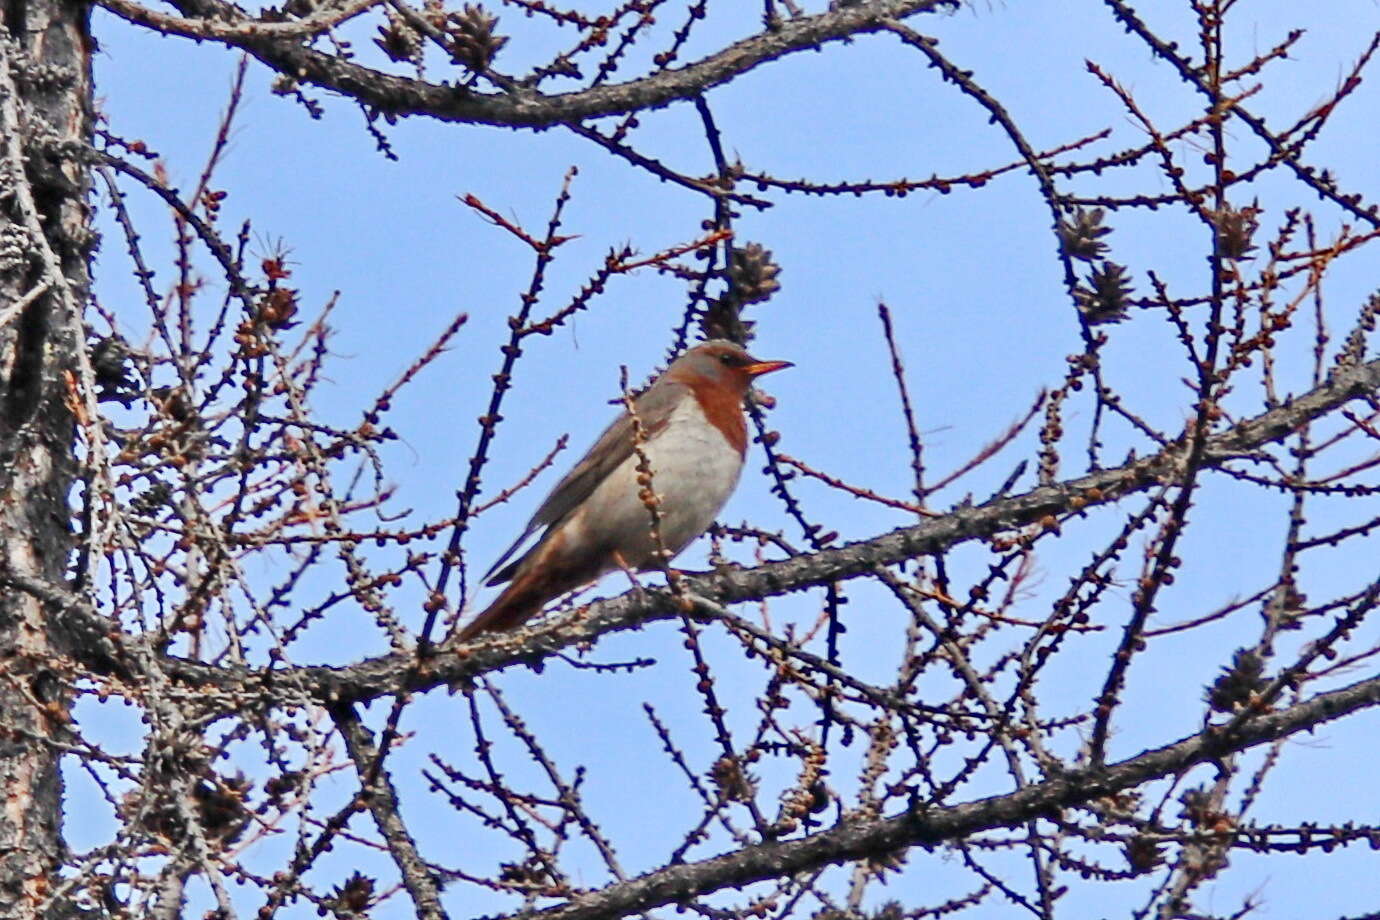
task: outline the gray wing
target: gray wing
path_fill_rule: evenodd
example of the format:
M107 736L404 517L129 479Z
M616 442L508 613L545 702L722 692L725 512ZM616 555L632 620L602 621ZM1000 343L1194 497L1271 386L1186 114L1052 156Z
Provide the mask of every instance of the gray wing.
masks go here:
M586 499L604 479L633 454L633 426L631 417L624 410L604 431L584 456L553 489L536 511L521 535L502 555L484 577L485 583L492 586L509 580L527 554L505 567L504 563L540 528L549 528L563 519ZM637 414L649 438L659 434L666 426L675 407L681 398L690 396L688 388L676 382L663 380L658 382L634 400Z

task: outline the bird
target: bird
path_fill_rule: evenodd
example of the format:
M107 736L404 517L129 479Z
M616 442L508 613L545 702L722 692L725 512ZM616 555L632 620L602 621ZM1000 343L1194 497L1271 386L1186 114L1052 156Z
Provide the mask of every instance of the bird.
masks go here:
M531 517L522 533L483 578L487 586L508 585L491 604L460 630L455 639L462 644L488 633L515 629L540 612L547 602L619 569L630 572L661 569L707 529L735 489L743 467L748 441L743 401L755 378L794 365L784 360L758 360L735 342L716 338L690 348L633 401L633 414L626 410L608 426L581 460L560 480ZM642 449L652 471L651 487L658 496L660 548L652 537L652 515L640 495L635 417L644 438ZM508 561L538 529L542 535L523 555Z

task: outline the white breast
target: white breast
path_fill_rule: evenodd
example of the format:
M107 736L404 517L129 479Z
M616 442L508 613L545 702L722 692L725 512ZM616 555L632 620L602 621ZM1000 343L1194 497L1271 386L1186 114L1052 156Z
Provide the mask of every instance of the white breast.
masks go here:
M676 407L665 428L643 446L653 471L653 488L660 497L661 535L665 548L674 556L708 528L737 485L744 459L706 419L696 399L686 398ZM638 497L635 455L614 471L594 492L585 504L579 529L618 551L628 565L638 568L655 568L649 513Z

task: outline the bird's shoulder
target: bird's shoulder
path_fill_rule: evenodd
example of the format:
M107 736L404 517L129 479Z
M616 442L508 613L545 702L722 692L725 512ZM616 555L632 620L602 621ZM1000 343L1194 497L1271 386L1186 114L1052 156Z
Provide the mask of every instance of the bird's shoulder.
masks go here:
M633 417L625 408L607 427L583 457L556 486L534 516L533 523L537 525L549 525L561 519L589 496L605 478L632 456L634 432ZM647 439L656 438L668 427L677 409L690 394L689 387L676 381L660 380L633 400L633 409Z

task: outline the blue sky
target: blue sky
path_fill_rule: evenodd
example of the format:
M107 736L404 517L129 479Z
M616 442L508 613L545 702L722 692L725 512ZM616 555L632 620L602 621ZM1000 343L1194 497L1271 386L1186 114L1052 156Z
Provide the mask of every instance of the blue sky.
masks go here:
M332 320L334 361L315 408L345 425L461 310L472 317L450 351L396 402L391 421L403 438L389 458L399 507L433 519L451 513L510 314L531 270L530 253L456 200L469 193L534 229L543 226L566 169L579 166L563 228L575 234L548 275L543 313L562 306L612 247L628 241L645 254L692 238L709 212L701 199L634 169L566 131L513 131L412 119L385 130L401 161L380 157L357 109L323 94L321 122L269 90L270 75L256 64L218 187L229 189L222 226L252 217L257 239L289 246L305 311L342 292ZM1046 209L1031 178L1012 172L980 189L893 199L774 196L775 207L736 220L737 239L764 243L783 267L781 294L754 312L759 356L794 360L797 368L767 379L783 450L847 480L898 496L910 490L905 440L876 312L879 299L893 311L932 471L953 469L1027 410L1041 389L1057 385L1080 339L1062 284ZM757 172L827 181L957 174L1008 164L1016 154L985 114L892 37L873 36L767 65L708 96L728 150ZM599 646L601 660L650 655L659 665L625 677L594 676L555 664L539 674L516 669L494 680L564 764L588 763L590 804L633 872L651 867L680 829L657 820L687 794L640 711L650 699L702 764L713 760L677 631L664 624ZM1102 64L1168 127L1197 114L1202 104L1094 2L989 3L913 22L1003 103L1041 149L1112 127L1107 153L1142 140L1114 98L1085 71L1085 58ZM615 280L594 307L548 338L529 340L488 472L488 495L515 480L568 432L571 463L611 417L622 363L640 380L662 360L685 296L677 281L646 273ZM190 186L200 168L237 59L231 51L148 34L97 11L98 91L111 129L161 152L176 183ZM1310 30L1290 59L1273 65L1251 107L1289 122L1325 99L1380 24L1371 0L1337 0L1316 10L1261 0L1239 5L1230 36L1237 61L1273 45L1296 23ZM1202 552L1207 564L1186 569L1164 608L1165 620L1186 619L1250 589L1280 549L1281 501L1222 485L1203 494L1185 553ZM1162 645L1133 671L1112 755L1121 757L1196 730L1202 689L1234 647L1255 638L1250 612L1220 628ZM1376 819L1380 804L1360 765L1375 754L1373 714L1290 745L1260 809L1272 821ZM1359 851L1324 858L1256 860L1241 853L1205 903L1228 912L1244 893L1259 890L1267 918L1342 915L1375 908ZM494 862L486 842L414 779L427 750L463 760L472 744L461 698L436 692L415 705L403 726L419 735L394 757L418 838L441 862L484 873ZM1109 329L1108 378L1152 422L1177 430L1190 402L1171 326L1155 315ZM1151 267L1181 293L1205 284L1204 230L1179 214L1138 212L1114 217L1113 256L1141 279ZM1377 96L1362 89L1309 155L1359 192L1375 195ZM844 660L860 674L885 680L899 654L900 616L873 588L852 587ZM645 116L636 137L646 151L691 174L713 169L693 107L682 104ZM812 516L852 540L908 523L906 516L801 483ZM478 522L465 548L481 572L512 538L558 474L552 474ZM341 616L298 647L301 658L345 662L384 650L384 639L361 617ZM1044 686L1053 713L1085 707L1099 683L1111 632L1082 646L1093 668L1060 668ZM791 529L754 455L722 521ZM877 896L933 902L959 870L938 858L918 855ZM747 729L761 675L715 635L719 688ZM1377 281L1372 261L1344 260L1327 292L1339 329ZM118 238L107 232L97 286L104 305L138 317ZM1086 560L1091 535L1042 553L1032 610ZM1066 916L1121 916L1138 901L1134 885L1074 888ZM720 6L683 60L756 28L759 6ZM936 502L985 497L1034 446L1031 435ZM505 8L499 28L512 36L498 63L512 72L560 43L526 36L527 20ZM1342 558L1306 574L1321 590L1375 577L1372 558ZM1272 176L1259 183L1268 225L1305 196ZM1146 15L1189 48L1192 22L1177 3L1152 3ZM494 912L513 904L461 889L450 896L456 916ZM818 597L774 602L773 620L810 619ZM72 816L73 846L96 844L105 826ZM1112 424L1105 458L1114 464L1137 439ZM132 196L136 217L149 228L164 220L154 201ZM1073 187L1124 192L1132 177L1099 177ZM375 60L370 27L348 30L366 61ZM166 231L145 230L150 250L166 258ZM1169 191L1151 172L1140 171L1134 188ZM1090 535L1107 533L1116 516L1078 524ZM1306 385L1304 362L1283 372L1296 391ZM832 780L843 790L854 782L845 756ZM1085 403L1070 403L1070 426L1086 425ZM977 551L955 555L960 569L985 564ZM1080 473L1082 457L1068 450L1063 475ZM702 543L680 560L689 569L703 564ZM1252 155L1260 151L1238 124L1232 135ZM1335 230L1337 214L1319 206L1325 234ZM995 901L977 917L1015 915ZM408 915L401 897L377 916ZM514 757L512 777L532 767Z

